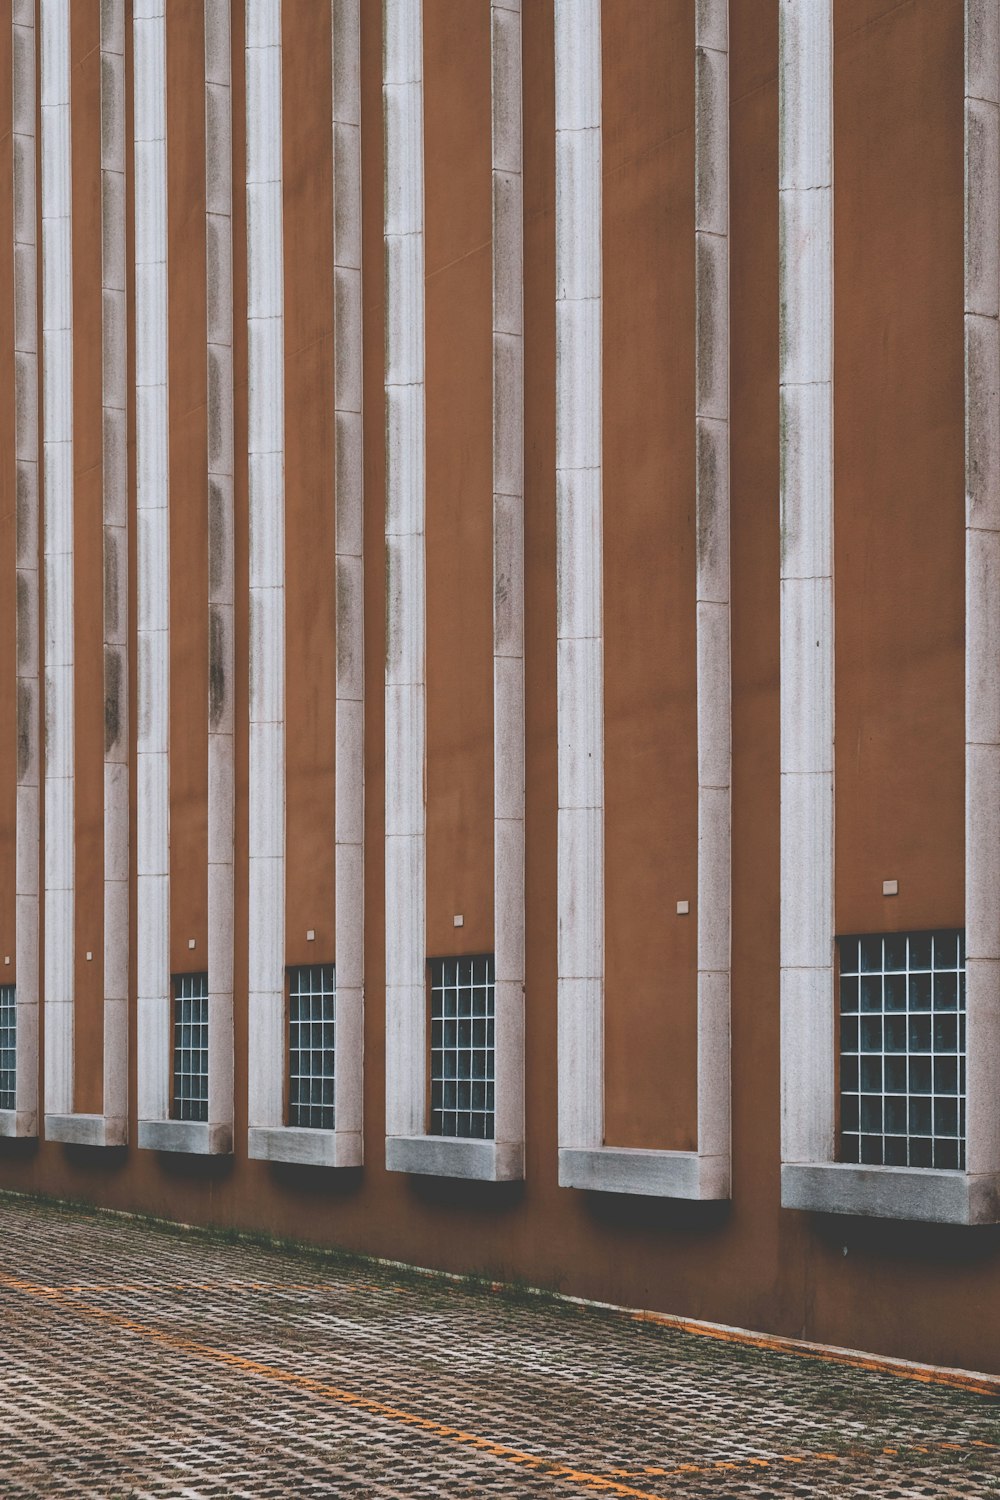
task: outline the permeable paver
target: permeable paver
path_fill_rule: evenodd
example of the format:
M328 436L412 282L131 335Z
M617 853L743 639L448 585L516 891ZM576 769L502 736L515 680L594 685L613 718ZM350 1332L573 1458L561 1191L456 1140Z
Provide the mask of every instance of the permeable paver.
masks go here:
M985 1396L795 1356L764 1352L553 1301L505 1295L386 1268L152 1227L138 1221L0 1197L0 1327L0 1497L359 1497L598 1496L677 1500L692 1496L950 1498L1000 1497L1000 1404Z

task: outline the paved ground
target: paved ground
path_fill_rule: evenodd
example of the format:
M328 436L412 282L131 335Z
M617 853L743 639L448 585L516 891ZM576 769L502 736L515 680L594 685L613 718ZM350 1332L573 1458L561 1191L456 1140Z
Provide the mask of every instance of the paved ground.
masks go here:
M766 1354L618 1317L309 1256L217 1240L0 1197L0 1497L283 1496L461 1497L616 1496L661 1500L701 1497L1000 1497L1000 1404L982 1397L787 1355Z

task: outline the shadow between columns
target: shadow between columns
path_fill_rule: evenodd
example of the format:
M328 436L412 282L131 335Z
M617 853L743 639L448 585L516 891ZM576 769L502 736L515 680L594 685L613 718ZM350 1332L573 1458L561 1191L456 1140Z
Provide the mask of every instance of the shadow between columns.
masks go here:
M268 1174L276 1186L304 1197L330 1199L346 1199L356 1196L362 1188L364 1177L364 1167L332 1167L273 1162L267 1164Z
M407 1178L408 1190L411 1196L424 1205L468 1211L482 1215L513 1212L523 1201L526 1185L523 1180L494 1182L410 1173Z
M26 1137L2 1136L0 1140L0 1160L19 1161L28 1161L37 1156L40 1148L40 1142L36 1136Z
M589 1216L604 1227L681 1232L697 1234L716 1234L722 1232L728 1223L732 1212L732 1202L728 1200L693 1200L567 1189L581 1198Z
M116 1174L124 1167L129 1155L128 1145L112 1146L98 1146L69 1143L64 1143L62 1148L67 1161L73 1166L92 1174L110 1176Z
M150 1154L155 1156L159 1168L166 1177L176 1180L217 1183L227 1180L234 1172L236 1165L233 1155L156 1151Z
M1000 1225L967 1226L832 1214L813 1213L808 1215L814 1231L827 1247L836 1252L917 1264L962 1266L982 1264L1000 1259Z

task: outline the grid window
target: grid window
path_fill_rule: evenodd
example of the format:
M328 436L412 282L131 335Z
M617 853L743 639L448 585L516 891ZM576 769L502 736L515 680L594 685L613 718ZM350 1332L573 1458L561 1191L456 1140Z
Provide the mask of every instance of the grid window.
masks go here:
M335 1127L335 972L333 965L313 965L290 969L289 1034L289 1125L331 1130Z
M965 1166L965 936L961 930L842 937L838 939L840 966L841 1159L846 1162L882 1165L960 1169Z
M0 1109L13 1110L16 1106L16 994L14 985L1 985L0 990Z
M431 1135L485 1139L494 1138L494 955L431 960Z
M174 976L174 1053L173 1076L173 1116L178 1120L208 1122L208 977L206 973Z

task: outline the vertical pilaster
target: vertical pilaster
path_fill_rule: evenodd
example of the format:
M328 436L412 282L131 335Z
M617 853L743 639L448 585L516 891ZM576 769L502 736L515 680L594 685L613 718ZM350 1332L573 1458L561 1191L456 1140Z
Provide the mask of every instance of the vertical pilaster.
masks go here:
M730 1186L730 1055L731 739L729 517L729 164L728 0L698 0L695 12L695 174L697 538L696 612L698 776L697 1029L698 1138L695 1152L622 1148L604 1139L605 899L603 447L602 12L601 0L556 0L556 445L558 760L558 1041L560 1183L564 1186L685 1198L725 1198Z
M338 1135L358 1138L356 1160L360 1161L362 1118L364 974L364 769L363 366L360 33L360 0L332 0L332 90L334 181L333 259L335 322L334 356L337 670L336 691L335 890L336 1030L335 1125Z
M834 1150L834 1027L833 1022L834 840L833 430L833 0L780 0L780 390L782 445L781 494L781 1001L782 1159L787 1163L830 1161Z
M133 0L134 102L137 513L137 833L138 1023L138 1110L140 1122L166 1120L170 1101L171 1015L169 939L169 561L166 64L166 0Z
M103 1110L107 1143L124 1143L127 1132L129 939L129 847L128 542L127 423L126 406L127 356L125 181L125 0L105 0L100 10L101 80L102 309L102 412L104 628L104 1064Z
M208 734L208 923L209 1045L208 1117L210 1129L232 1132L233 1111L234 826L235 806L234 753L234 506L231 31L230 0L205 0L206 244L207 389L208 393L208 549L209 679Z
M36 57L34 0L15 0L12 9L12 97L13 171L16 526L17 787L16 791L15 872L16 1082L14 1119L10 1123L11 1133L29 1135L37 1133L39 953L40 798L39 583L38 348L36 190Z
M385 188L384 221L386 296L385 398L386 402L386 583L385 744L386 1070L386 1136L420 1136L425 1130L426 1085L425 1050L426 819L424 770L426 739L425 507L426 457L422 0L383 0L383 94L385 125Z
M246 0L246 169L248 284L248 395L250 576L249 943L249 1116L251 1127L282 1125L284 1036L285 772L284 665L285 661L284 406L281 0Z
M560 1148L591 1148L603 1145L604 825L603 640L602 579L602 89L600 0L555 0L556 190L556 409L558 777L558 1107Z
M965 263L964 267L966 660L965 664L966 1171L835 1164L834 927L833 389L833 273L832 0L781 0L782 552L781 670L782 682L782 1202L790 1207L964 1223L996 1222L1000 1171L1000 1123L995 1092L1000 1050L1000 370L1000 8L997 0L967 0L965 8Z
M46 700L45 814L45 1111L52 1115L69 1115L73 1108L73 1026L75 922L73 424L72 228L69 0L41 0L41 68L44 433L45 684Z
M428 1136L427 1104L426 591L426 390L422 0L383 0L385 153L387 574L385 713L386 807L387 1167L391 1170L494 1180L523 1177L524 851L523 514L523 302L520 0L491 0L492 391L494 800L495 1104L493 1139L473 1140Z
M696 11L695 231L696 251L696 613L698 781L698 1152L721 1166L720 1193L729 1193L730 1121L731 818L730 517L729 364L729 0L698 0Z
M1000 1067L1000 690L1000 323L1000 8L996 0L966 0L965 145L965 217L966 631L966 847L967 1171L971 1174L1000 1173L1000 1110L997 1106L996 1081Z
M521 0L491 0L491 42L493 254L493 323L494 757L495 1063L495 1139L499 1145L522 1144L524 1133L524 809L525 797L524 618L524 525L523 222Z

